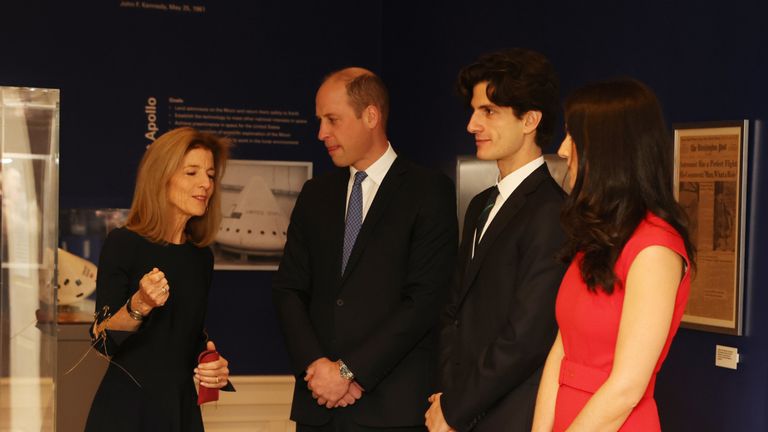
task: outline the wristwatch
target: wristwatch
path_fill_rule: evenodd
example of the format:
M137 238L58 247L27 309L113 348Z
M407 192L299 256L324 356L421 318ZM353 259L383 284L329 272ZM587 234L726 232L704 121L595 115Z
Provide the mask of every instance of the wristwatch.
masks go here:
M354 374L347 366L342 360L338 360L340 375L343 378L350 381L354 379Z

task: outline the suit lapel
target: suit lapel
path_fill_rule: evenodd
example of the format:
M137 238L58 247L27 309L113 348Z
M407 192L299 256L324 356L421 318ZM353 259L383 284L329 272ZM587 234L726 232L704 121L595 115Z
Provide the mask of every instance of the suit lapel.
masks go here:
M461 292L457 304L460 305L478 274L483 262L504 230L523 207L529 194L536 190L549 174L545 163L529 175L514 191L504 203L486 230L480 243L475 251L474 257L471 257L471 249L467 256L469 260L463 277L461 281ZM473 237L468 237L471 241Z
M483 203L487 202L488 195L490 192L490 188L478 194L476 198L472 200L465 215L461 241L457 259L457 271L453 282L455 287L452 291L450 305L455 313L465 294L465 283L471 262L472 248L474 241L474 234L476 222L482 209Z
M354 269L371 237L376 225L394 197L404 178L403 174L407 172L407 167L403 160L399 157L397 157L384 178L366 215L355 243L350 255L345 271L342 277L342 285L349 275ZM343 237L343 224L342 226L342 239ZM339 270L341 264L339 260Z

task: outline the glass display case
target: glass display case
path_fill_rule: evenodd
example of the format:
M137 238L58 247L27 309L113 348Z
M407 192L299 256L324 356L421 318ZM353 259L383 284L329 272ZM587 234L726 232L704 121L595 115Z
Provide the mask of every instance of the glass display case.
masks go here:
M17 431L54 431L56 359L56 259L58 208L59 90L0 86L0 193L2 229L0 252L2 271L0 279L0 430Z

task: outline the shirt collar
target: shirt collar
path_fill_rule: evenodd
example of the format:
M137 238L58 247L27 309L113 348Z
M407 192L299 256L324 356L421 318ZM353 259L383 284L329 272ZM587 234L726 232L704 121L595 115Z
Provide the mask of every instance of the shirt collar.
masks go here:
M505 201L525 179L535 170L545 163L543 156L540 156L519 168L506 176L502 179L497 181L497 185L500 194Z
M368 177L378 185L381 185L385 176L397 157L397 155L388 141L388 147L384 154L364 171ZM350 175L352 179L358 170L350 165Z

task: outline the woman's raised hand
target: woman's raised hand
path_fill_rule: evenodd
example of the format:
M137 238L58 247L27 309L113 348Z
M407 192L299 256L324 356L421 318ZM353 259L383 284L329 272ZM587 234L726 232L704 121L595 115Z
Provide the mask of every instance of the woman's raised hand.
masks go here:
M157 268L153 268L151 271L143 276L139 283L139 289L136 296L134 296L134 301L139 300L134 304L136 309L144 315L148 314L153 308L163 306L167 301L170 295L170 288L164 273Z

